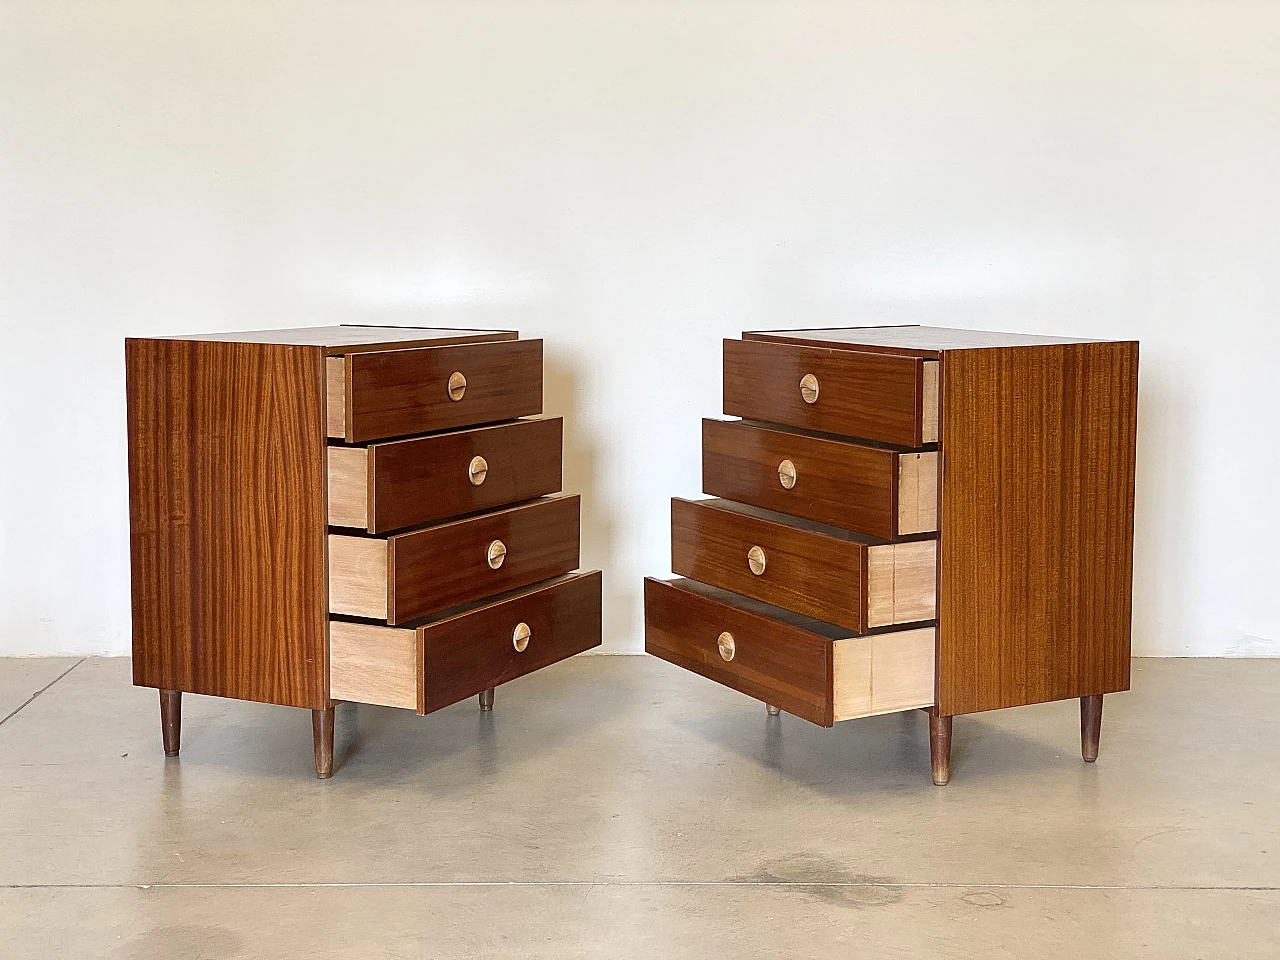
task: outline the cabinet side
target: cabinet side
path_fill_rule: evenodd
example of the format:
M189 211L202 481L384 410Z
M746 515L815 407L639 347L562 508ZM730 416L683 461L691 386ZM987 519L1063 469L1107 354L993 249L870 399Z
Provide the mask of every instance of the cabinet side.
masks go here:
M322 348L255 343L127 339L126 370L134 682L139 685L317 709L328 703L324 369Z
M939 712L950 715L1127 690L1130 676L1138 343L1110 342L949 351L942 357L942 484L939 534L938 663Z

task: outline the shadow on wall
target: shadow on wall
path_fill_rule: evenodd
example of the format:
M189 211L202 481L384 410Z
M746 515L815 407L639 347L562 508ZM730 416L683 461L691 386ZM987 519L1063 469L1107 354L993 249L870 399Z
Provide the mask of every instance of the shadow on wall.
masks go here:
M609 575L616 568L615 531L612 515L607 508L607 493L600 487L597 448L586 432L578 392L578 375L573 365L547 350L544 354L544 414L564 417L563 458L563 488L565 493L581 495L581 568L603 570L603 651L614 652L623 647L631 627L636 595Z

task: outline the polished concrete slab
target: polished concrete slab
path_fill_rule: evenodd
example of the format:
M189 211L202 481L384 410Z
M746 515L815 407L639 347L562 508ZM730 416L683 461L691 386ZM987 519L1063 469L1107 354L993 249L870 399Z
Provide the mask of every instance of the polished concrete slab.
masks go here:
M335 777L314 780L307 712L187 696L181 760L162 757L156 691L131 687L128 661L92 659L51 665L53 682L0 728L0 956L204 957L593 957L960 956L1275 957L1280 904L1280 661L1136 661L1133 692L1107 698L1099 763L1080 762L1076 704L1051 704L956 719L952 783L939 789L930 782L925 716L917 712L817 728L648 657L583 657L500 688L492 715L465 702L428 717L368 706L339 706ZM0 661L0 692L31 686L33 661Z

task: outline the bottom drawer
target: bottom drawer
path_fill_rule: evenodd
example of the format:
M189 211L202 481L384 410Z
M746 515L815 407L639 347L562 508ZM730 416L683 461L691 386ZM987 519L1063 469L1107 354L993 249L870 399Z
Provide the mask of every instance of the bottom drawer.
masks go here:
M935 627L889 630L858 634L690 580L661 581L645 579L645 630L646 652L825 727L844 719L930 706L935 704Z
M567 576L400 627L344 621L330 622L330 699L370 703L407 708L428 713L601 644L601 573L595 571Z

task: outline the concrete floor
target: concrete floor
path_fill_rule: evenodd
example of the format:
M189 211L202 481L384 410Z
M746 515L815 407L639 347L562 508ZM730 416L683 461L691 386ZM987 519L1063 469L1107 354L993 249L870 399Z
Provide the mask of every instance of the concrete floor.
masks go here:
M1280 957L1280 661L1137 661L1132 693L1107 698L1099 763L1081 763L1075 702L956 719L952 784L940 789L930 783L926 719L920 712L852 721L826 731L793 717L767 718L762 705L652 658L584 656L499 689L490 716L468 701L428 717L368 706L339 706L335 777L324 783L313 779L309 715L304 711L196 697L185 697L182 759L164 761L156 693L130 686L128 660L0 660L0 805L0 957L230 958L415 957L823 958Z

